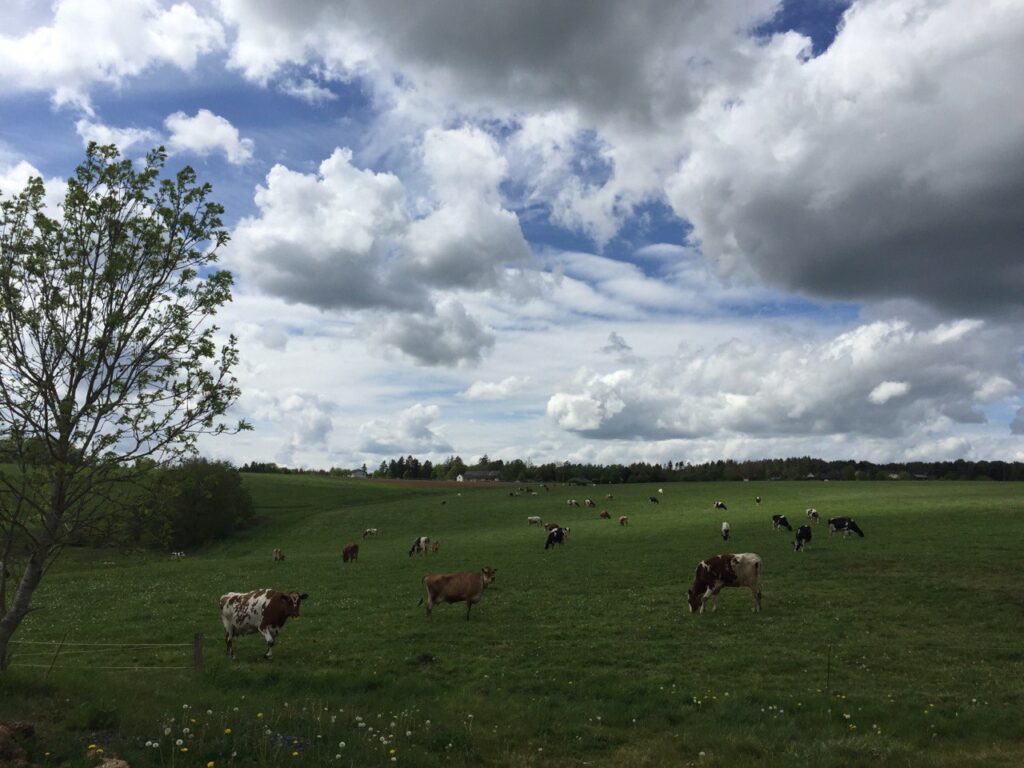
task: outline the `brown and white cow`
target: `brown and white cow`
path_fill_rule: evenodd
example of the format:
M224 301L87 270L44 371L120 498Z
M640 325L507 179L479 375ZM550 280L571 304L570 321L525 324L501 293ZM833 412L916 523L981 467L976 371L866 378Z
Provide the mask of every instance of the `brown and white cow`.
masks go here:
M435 554L439 552L441 544L440 540L433 540L431 544L431 552Z
M808 508L805 513L808 519L812 519L816 524L820 522L820 518L819 514L815 508Z
M712 611L717 610L717 594L725 587L748 587L754 595L755 602L754 613L761 611L761 596L760 579L762 568L762 560L758 555L750 553L724 554L712 557L702 561L697 566L693 585L688 592L688 600L691 613L702 613L709 597L712 601Z
M379 532L377 528L366 528L363 534L363 538L372 537L376 537Z
M283 552L280 548L275 548L272 552L272 558L274 562L283 562L285 559Z
M552 531L561 527L559 524L550 522L544 525L544 527L548 532Z
M259 632L265 638L267 649L264 658L272 659L272 649L278 634L289 617L299 618L301 602L308 598L308 594L295 592L282 592L270 589L261 589L243 593L231 592L220 597L221 618L225 631L225 638L227 654L234 659L233 640L235 636Z
M610 513L606 510L604 510L600 512L599 517L601 519L610 519Z
M596 503L591 499L588 498L584 499L584 503L585 507L592 508L596 507Z
M629 517L625 515L621 515L618 519L620 526L627 526L629 522Z
M480 601L484 589L495 580L496 568L485 567L477 571L453 573L425 574L422 581L426 591L426 616L430 616L435 605L442 603L467 602L466 619L469 620L471 606ZM424 603L422 598L420 604Z
M527 521L528 519L528 525L543 525L543 519L539 516L528 516Z
M344 563L357 561L360 547L354 543L350 543L343 548L342 559Z

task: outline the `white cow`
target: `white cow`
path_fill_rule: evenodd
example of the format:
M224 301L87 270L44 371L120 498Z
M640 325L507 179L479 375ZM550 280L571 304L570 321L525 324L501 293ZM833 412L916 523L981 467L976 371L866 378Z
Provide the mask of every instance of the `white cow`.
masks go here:
M259 632L264 637L267 647L264 658L272 659L272 649L278 634L289 617L299 618L301 602L308 598L308 594L295 592L286 593L269 589L261 589L244 593L232 592L220 597L221 618L224 627L227 654L234 659L233 640L235 636Z

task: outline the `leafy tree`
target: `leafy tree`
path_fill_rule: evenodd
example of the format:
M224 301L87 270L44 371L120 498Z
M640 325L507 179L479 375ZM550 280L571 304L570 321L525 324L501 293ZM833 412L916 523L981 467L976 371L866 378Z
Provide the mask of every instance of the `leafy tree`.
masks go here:
M0 203L0 437L10 463L0 474L0 669L7 667L9 641L28 612L45 570L65 547L112 512L120 487L155 466L166 466L194 453L198 436L248 428L244 421L230 426L221 419L240 393L231 371L239 359L233 336L218 347L210 320L231 297L231 274L214 268L218 250L228 239L222 224L223 207L207 199L212 189L186 167L170 178L161 178L167 155L162 148L152 151L138 168L111 146L90 144L55 217L46 214L42 180L31 179L22 193Z

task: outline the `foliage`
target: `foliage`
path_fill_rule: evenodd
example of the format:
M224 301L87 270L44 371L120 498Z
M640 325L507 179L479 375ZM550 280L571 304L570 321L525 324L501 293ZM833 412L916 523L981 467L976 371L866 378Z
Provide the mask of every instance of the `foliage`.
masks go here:
M5 665L7 641L27 613L43 572L66 544L94 529L118 505L118 487L155 466L168 464L194 452L198 435L231 429L221 418L240 393L231 372L239 357L233 336L219 346L210 320L231 297L231 274L214 268L218 249L227 242L219 204L209 201L210 185L198 183L193 169L185 167L172 178L159 178L167 157L162 148L149 153L140 168L112 147L90 143L84 161L70 180L61 209L53 216L46 214L42 179L31 179L22 193L0 204L0 442L13 470L0 473L0 612L0 669ZM9 606L6 599L7 572L17 579Z

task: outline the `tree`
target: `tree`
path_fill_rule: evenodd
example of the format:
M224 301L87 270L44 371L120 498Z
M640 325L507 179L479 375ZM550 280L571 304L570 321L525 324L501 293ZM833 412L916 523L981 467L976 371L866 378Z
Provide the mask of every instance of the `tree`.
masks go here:
M239 359L233 335L219 346L210 320L231 297L232 275L214 267L218 251L227 241L220 205L208 200L211 189L188 166L171 178L160 178L167 157L163 147L150 152L138 169L112 147L90 143L55 217L46 214L42 179L31 179L22 193L0 204L0 433L10 464L0 470L0 670L8 666L8 643L27 613L45 570L65 546L96 525L117 503L120 489L154 467L166 467L195 452L198 436L248 428L244 421L230 427L221 419L240 393L231 371Z

